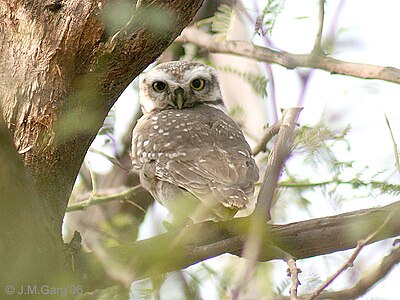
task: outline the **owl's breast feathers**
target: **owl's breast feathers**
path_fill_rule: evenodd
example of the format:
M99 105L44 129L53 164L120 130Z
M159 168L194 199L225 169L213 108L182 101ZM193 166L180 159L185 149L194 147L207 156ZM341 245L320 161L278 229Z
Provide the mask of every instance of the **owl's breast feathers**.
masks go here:
M133 166L136 171L146 172L146 176L173 184L185 189L198 198L204 205L217 214L221 204L225 207L233 209L242 209L248 204L250 196L254 194L254 184L259 178L258 169L252 157L250 148L237 124L220 110L204 105L200 105L190 109L176 110L165 110L145 115L140 119L133 132L132 151Z

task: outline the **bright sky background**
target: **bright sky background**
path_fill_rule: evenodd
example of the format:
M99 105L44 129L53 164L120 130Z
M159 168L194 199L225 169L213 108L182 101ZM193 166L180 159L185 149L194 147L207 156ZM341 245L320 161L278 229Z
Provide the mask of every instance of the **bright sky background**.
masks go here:
M387 114L396 139L400 145L400 87L394 84L375 80L365 80L338 75L332 75L323 71L314 71L305 96L304 109L299 120L301 125L318 123L323 115L326 123L330 128L343 129L347 124L351 124L352 129L348 136L351 146L350 152L342 145L334 149L343 160L357 160L359 170L368 165L366 173L372 175L385 169L394 171L393 145L383 114ZM331 55L338 59L400 68L400 41L399 36L400 20L398 16L400 9L399 1L392 0L374 1L368 0L346 0L337 23L337 46ZM309 1L287 0L282 14L278 17L272 36L275 46L286 51L296 53L308 53L312 49L317 28L318 0ZM332 215L342 212L386 204L396 200L392 197L380 196L376 198L369 196L346 202L336 211L319 193L311 193L307 195L313 202L311 213L313 217ZM278 104L278 108L286 108L298 105L300 86L298 78L294 71L277 66L273 66ZM300 278L304 287L312 274L321 274L330 275L347 259L351 252L341 252L339 257L318 258L298 261L298 265L303 271ZM117 119L116 134L120 134L132 116L136 93L129 87L116 105L117 109ZM400 276L400 268L398 267L362 299L370 299L374 297L393 299ZM380 243L367 247L356 261L356 265L371 265L378 261L390 251L390 241ZM320 170L316 171L304 166L301 159L295 159L289 163L290 170L316 181L329 173ZM330 30L333 16L340 0L327 0L326 9L325 33ZM93 170L106 172L107 168L105 160L92 153L89 157ZM300 213L289 208L285 211L287 220L296 221L311 218L305 213ZM287 266L277 261L275 274L278 283L285 276ZM344 276L331 286L336 289L349 286L349 276ZM205 299L216 299L211 288L213 283L206 283L204 287L207 291ZM214 268L222 266L225 257L208 261ZM157 233L148 228L141 233L141 238ZM248 4L248 13L255 15L251 1L242 1ZM400 176L396 173L389 179L394 183L399 183ZM157 214L164 209L159 207L148 215ZM261 8L265 1L258 1ZM96 141L95 144L101 145L101 141ZM175 298L171 295L167 299Z

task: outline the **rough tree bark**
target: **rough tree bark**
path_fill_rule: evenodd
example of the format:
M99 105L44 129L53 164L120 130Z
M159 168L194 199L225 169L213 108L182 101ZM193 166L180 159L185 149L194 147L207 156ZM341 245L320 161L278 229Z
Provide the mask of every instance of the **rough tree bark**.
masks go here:
M31 176L28 184L33 183L24 193L13 199L15 209L25 203L22 199L27 197L38 200L29 206L29 216L23 216L33 221L17 223L19 219L15 213L14 232L22 234L28 222L34 230L42 232L44 228L49 228L43 242L57 254L62 247L61 228L66 207L74 182L86 152L111 107L127 85L149 64L154 61L192 19L202 4L203 0L187 1L137 1L136 6L133 1L79 1L0 0L0 97L4 120L14 139L15 146ZM129 12L125 23L120 28L106 25L105 18L117 4ZM150 14L168 21L162 30L154 28ZM11 173L9 179L17 181L22 179ZM15 258L12 247L8 250L11 258ZM29 190L35 191L37 198L30 195Z

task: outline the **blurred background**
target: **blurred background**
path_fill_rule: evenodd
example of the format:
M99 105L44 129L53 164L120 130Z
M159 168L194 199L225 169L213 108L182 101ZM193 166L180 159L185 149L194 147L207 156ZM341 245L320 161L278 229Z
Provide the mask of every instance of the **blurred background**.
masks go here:
M324 71L298 68L294 70L241 57L223 54L211 54L196 45L179 41L171 45L153 66L158 63L171 60L194 60L209 64L218 70L225 103L230 114L242 128L251 147L257 145L266 127L280 119L282 109L299 106L304 107L300 115L295 148L284 168L272 213L274 223L285 223L338 214L343 212L383 205L396 201L400 192L394 145L385 115L390 124L395 141L400 140L400 89L396 84L375 80L368 80L333 74ZM144 189L131 189L139 184L138 178L130 172L130 143L132 130L141 114L138 102L138 85L135 79L121 96L110 112L89 151L76 182L69 206L93 199L104 199L104 204L80 208L67 214L64 231L68 241L76 229L82 234L85 248L91 251L100 245L107 246L119 245L150 237L166 231L161 222L167 218L167 211L155 202ZM311 53L318 28L318 1L273 0L227 1L211 1L206 1L192 25L213 35L218 40L239 40L293 53ZM400 20L397 16L400 6L396 1L327 0L325 4L325 17L322 43L324 52L337 59L400 68L400 41L397 37ZM131 299L229 299L231 292L241 275L240 263L242 259L229 255L223 255L152 281L148 280L132 283ZM270 299L279 295L287 295L290 282L286 275L287 264L278 261L258 264L242 293L243 299ZM329 255L298 261L298 267L302 269L300 295L312 291L349 258L350 250ZM333 283L329 289L338 290L350 287L371 267L375 265L391 250L392 239L367 246L357 259L355 265ZM362 299L395 299L393 292L400 276L400 268L397 267ZM268 154L267 150L256 157L262 176ZM118 12L109 20L118 22Z

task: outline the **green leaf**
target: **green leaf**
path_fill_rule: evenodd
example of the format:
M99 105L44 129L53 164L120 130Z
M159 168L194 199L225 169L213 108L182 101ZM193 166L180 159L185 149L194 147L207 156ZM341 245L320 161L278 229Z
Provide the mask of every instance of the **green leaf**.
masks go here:
M237 75L247 82L252 88L255 93L261 95L262 97L266 97L267 95L267 88L268 80L264 77L266 76L261 76L257 74L247 72L236 69L229 66L218 66L217 69L224 72L232 73Z
M212 20L212 23L211 28L213 33L214 31L214 37L216 41L219 41L226 40L229 33L232 29L233 25L236 15L235 11L229 6L225 4L221 4L217 9Z

